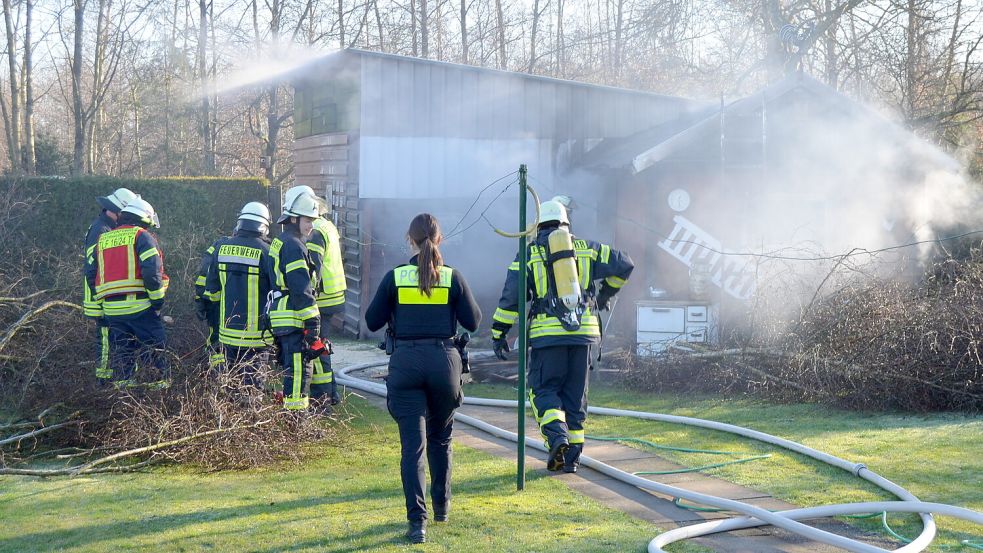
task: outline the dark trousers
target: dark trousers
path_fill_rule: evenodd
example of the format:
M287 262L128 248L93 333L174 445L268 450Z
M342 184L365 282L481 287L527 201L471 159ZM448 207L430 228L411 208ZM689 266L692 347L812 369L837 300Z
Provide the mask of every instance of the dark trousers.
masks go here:
M265 348L256 348L232 346L226 344L222 344L226 369L233 374L241 376L244 386L262 387L262 383L257 376L256 359L257 355L264 351Z
M168 380L168 361L164 353L166 338L164 326L159 314L153 309L148 309L137 314L113 317L106 317L109 328L109 341L110 351L109 360L113 380L118 382L132 380L137 367L144 371L154 369L145 379L148 381Z
M590 350L590 345L535 347L530 351L530 364L528 380L530 386L529 395L534 414L548 448L565 439L571 446L567 456L568 463L577 463L584 444L584 425L587 415L587 390Z
M330 354L323 354L313 361L313 372L310 389L311 399L329 398L332 404L337 404L340 400L336 382L334 378ZM344 306L335 306L327 308L323 308L319 310L321 321L319 336L322 340L328 340L330 332L330 320L333 315L341 310Z
M303 359L304 346L302 329L288 334L277 337L280 348L280 361L284 371L283 391L284 397L284 407L289 410L305 410L309 407L310 384L312 372L312 363Z
M387 408L398 425L401 447L401 459L400 470L408 520L412 521L428 519L424 491L425 480L423 458L425 438L427 459L431 478L431 498L434 505L444 505L451 499L451 469L452 461L451 442L454 412L461 404L463 398L461 390L461 358L455 347L432 342L397 346L390 359L387 383Z
M98 379L110 379L112 376L112 371L109 364L109 353L110 349L109 340L109 326L107 320L103 317L93 319L95 323L95 357L96 361L95 370L95 374Z

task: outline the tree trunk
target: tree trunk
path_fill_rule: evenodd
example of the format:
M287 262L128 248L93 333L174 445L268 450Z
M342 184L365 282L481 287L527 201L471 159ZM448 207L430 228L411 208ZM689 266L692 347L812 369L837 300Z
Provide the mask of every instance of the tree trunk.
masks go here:
M539 4L540 6L540 0L534 0L533 11L533 16L530 39L530 50L529 61L527 67L527 72L532 74L536 63L536 45L540 14Z
M343 50L346 46L345 34L345 30L344 9L343 0L337 0L337 17L339 29L339 47Z
M200 85L201 103L200 124L201 138L203 145L203 155L202 162L204 175L215 175L215 146L213 142L212 121L208 80L207 47L208 37L208 28L209 0L199 0L199 30L197 56Z
M502 4L502 0L495 0L496 13L497 17L498 53L499 68L504 70L507 66L505 36L505 30L504 13Z
M412 55L417 58L418 54L417 27L417 9L415 0L410 0L411 24Z
M557 0L557 21L556 34L555 57L555 76L562 78L563 73L564 55L564 41L563 18L563 0Z
M75 30L73 55L71 60L72 82L72 91L74 126L73 158L71 172L74 177L82 174L85 168L85 159L86 119L83 106L81 84L83 60L83 36L84 26L85 0L74 0L73 4L74 8Z
M23 172L22 146L20 132L22 122L20 110L20 99L21 93L17 78L19 70L19 64L17 60L16 39L14 32L12 5L10 0L3 0L3 6L6 34L7 55L9 71L9 84L11 93L9 107L9 124L7 128L9 149L8 156L11 163L11 169L16 175Z
M467 0L460 0L460 17L459 21L460 25L461 43L462 47L461 58L461 64L469 64L469 47L468 38L467 15Z
M429 27L428 4L427 0L420 0L420 18L419 16L421 35L421 54L423 58L429 58Z
M26 17L24 53L24 73L23 82L25 94L24 129L24 142L23 146L24 170L28 175L36 175L36 161L34 115L33 66L32 34L31 30L33 19L33 10L34 0L25 0L25 9Z
M378 0L373 0L372 3L378 32L379 44L379 50L382 52L386 52L384 40L384 30L380 12L378 4Z

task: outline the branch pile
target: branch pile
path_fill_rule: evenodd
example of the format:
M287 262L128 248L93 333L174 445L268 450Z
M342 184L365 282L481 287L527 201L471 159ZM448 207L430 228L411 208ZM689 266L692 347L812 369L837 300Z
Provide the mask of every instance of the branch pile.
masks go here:
M732 334L725 349L712 349L690 344L670 348L666 355L653 358L624 357L625 378L636 388L752 394L782 401L815 401L852 409L898 409L912 411L958 410L977 413L983 409L983 262L978 253L967 260L946 259L935 264L919 283L858 275L844 281L832 293L816 294L800 315L791 319L759 311L749 316L757 325Z

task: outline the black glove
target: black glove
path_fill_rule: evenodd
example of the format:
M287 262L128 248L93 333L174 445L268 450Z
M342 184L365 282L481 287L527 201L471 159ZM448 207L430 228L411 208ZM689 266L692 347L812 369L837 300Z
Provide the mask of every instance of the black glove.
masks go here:
M496 357L501 360L508 360L507 353L511 351L510 347L507 340L507 336L504 335L499 338L493 341L494 347L494 352Z
M197 318L201 321L205 321L207 318L207 309L205 304L203 300L196 300L195 305L196 303L196 314Z
M610 305L610 301L616 292L614 289L604 286L599 292L596 297L596 307L597 311L604 311L609 309Z

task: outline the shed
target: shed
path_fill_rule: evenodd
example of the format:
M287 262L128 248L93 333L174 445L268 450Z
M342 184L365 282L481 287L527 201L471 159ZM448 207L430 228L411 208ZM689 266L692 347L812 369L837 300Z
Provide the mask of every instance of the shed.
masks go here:
M502 227L515 228L516 186L504 191L503 201L492 203L493 197L514 181L519 164L527 164L531 182L547 199L555 193L576 193L586 184L570 177L570 171L593 147L611 139L630 137L647 129L678 120L703 104L682 98L449 63L350 49L323 56L292 72L295 141L292 149L296 184L306 184L327 195L344 241L345 266L349 285L343 329L362 338L367 334L360 321L383 274L410 257L404 236L412 215L426 210L438 216L449 239L442 248L447 264L462 268L489 320L517 245L492 233L484 218Z

